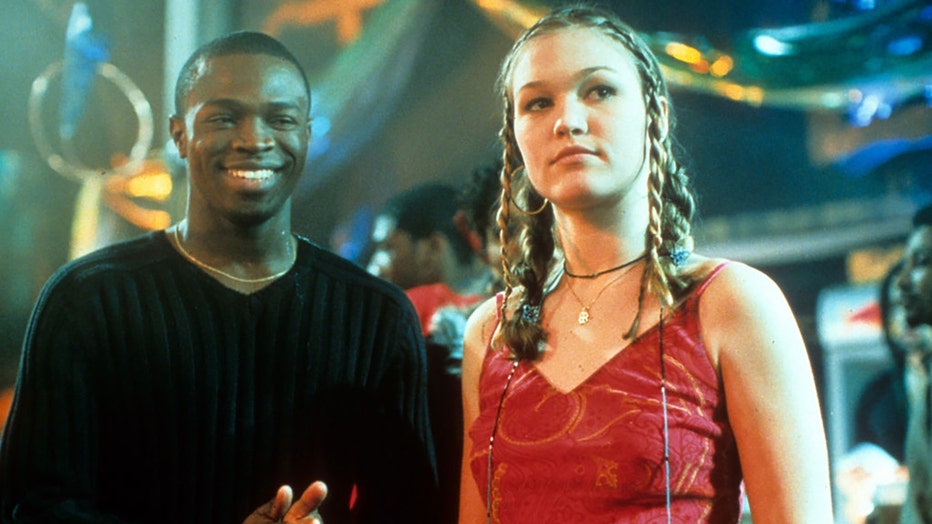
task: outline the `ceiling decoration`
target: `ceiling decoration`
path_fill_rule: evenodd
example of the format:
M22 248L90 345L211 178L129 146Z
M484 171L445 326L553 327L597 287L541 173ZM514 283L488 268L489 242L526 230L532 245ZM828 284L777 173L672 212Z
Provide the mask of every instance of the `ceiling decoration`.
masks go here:
M348 161L381 130L383 123L391 116L408 81L431 17L438 2L430 0L298 0L274 5L258 23L270 34L281 37L291 47L298 48L286 37L307 33L306 28L333 24L338 49L322 67L309 67L308 74L314 78L312 92L312 139L307 160L308 172L301 180L302 190L307 190L324 180ZM298 29L290 35L286 32L290 29ZM315 31L318 36L325 32Z
M799 110L826 110L847 112L855 125L865 125L876 117L884 118L904 104L932 102L932 6L926 1L900 0L833 20L771 29L754 29L732 35L730 49L714 49L702 35L686 35L662 32L642 35L656 54L672 87L713 95L756 106L764 105ZM540 2L511 0L472 0L487 16L511 35L516 35L548 9Z

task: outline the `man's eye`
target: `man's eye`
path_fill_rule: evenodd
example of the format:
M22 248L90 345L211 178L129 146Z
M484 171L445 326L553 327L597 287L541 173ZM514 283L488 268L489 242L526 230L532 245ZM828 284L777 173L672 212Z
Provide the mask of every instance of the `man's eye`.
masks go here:
M222 114L210 116L206 121L209 123L220 125L232 124L235 121L231 115Z
M278 116L270 119L270 123L274 128L279 129L289 129L294 127L298 124L297 119L289 116Z

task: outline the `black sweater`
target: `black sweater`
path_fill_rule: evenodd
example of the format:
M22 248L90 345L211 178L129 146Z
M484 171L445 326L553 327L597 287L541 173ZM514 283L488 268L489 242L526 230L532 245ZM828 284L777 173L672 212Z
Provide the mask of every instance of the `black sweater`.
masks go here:
M260 291L247 296L226 288L176 254L161 231L102 250L66 265L48 281L37 303L27 330L14 404L0 447L0 522L67 522L238 523L273 496L279 484L291 484L297 497L313 480L325 480L330 490L320 512L327 524L350 522L432 522L436 478L427 412L425 356L417 316L403 292L302 238L293 270Z

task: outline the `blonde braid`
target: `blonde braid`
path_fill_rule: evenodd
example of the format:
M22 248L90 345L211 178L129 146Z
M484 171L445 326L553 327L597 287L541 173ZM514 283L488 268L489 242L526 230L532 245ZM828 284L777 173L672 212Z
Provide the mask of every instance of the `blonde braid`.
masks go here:
M511 178L512 169L509 164L507 150L504 155L505 158L500 176L502 187L499 210L496 217L499 228L500 251L500 261L502 269L504 287L503 298L500 308L500 314L501 322L505 322L507 318L507 304L514 286L514 279L511 274L507 247L509 241L508 234L508 226L510 218Z
M502 247L503 269L505 287L501 310L501 338L516 359L533 360L539 357L539 347L546 337L539 321L539 314L543 299L543 288L548 269L548 264L553 252L553 240L549 230L553 220L552 210L548 209L534 216L518 215L516 239L509 238L512 210L517 208L515 196L514 175L522 169L520 153L514 137L510 103L506 98L504 124L500 136L504 145L502 180L503 191L498 218ZM523 289L513 315L508 316L508 299L514 295L514 290L519 287ZM528 186L525 191L529 192L534 189Z
M648 180L649 220L646 240L648 257L638 295L638 309L633 323L626 336L630 338L636 335L646 292L654 295L664 307L673 307L678 297L693 283L688 275L677 268L669 255L676 247L692 251L693 245L690 228L690 223L694 210L694 201L688 189L686 175L676 162L669 131L673 127L672 116L668 120L661 104L669 99L665 83L656 60L647 47L632 30L606 20L600 25L625 45L635 58L642 78L642 85L647 113L648 167L649 171Z
M648 229L650 279L646 282L648 291L655 295L665 307L672 306L674 300L669 286L670 267L668 258L661 258L667 250L664 244L664 230L667 213L664 195L666 180L668 155L663 143L665 125L659 104L659 100L655 92L648 95L648 138L650 142L649 155L649 170L648 185L650 218Z

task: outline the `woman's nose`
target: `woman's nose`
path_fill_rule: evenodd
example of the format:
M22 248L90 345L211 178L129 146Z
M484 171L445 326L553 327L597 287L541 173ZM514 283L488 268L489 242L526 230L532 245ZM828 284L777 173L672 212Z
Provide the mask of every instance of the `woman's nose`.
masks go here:
M588 132L587 116L584 105L578 101L568 100L563 103L554 126L554 133L559 136L568 135L574 136L584 134Z

